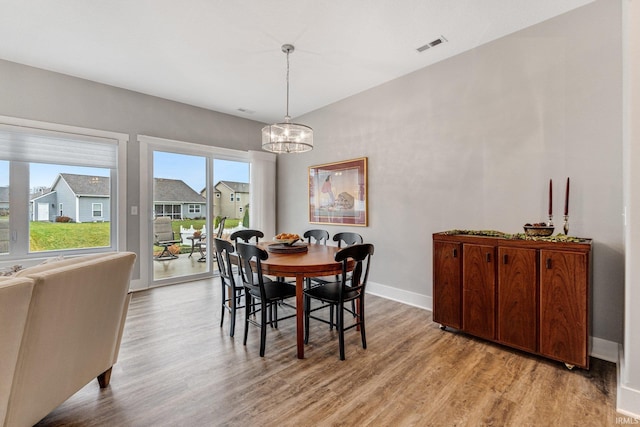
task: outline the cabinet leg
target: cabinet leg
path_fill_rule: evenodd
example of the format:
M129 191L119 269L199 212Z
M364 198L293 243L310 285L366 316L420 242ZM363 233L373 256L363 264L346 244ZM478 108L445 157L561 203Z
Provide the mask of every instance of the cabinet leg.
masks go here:
M565 363L565 365L568 370L572 370L575 366L575 365L567 363Z
M446 326L441 324L439 328L442 330L446 330Z

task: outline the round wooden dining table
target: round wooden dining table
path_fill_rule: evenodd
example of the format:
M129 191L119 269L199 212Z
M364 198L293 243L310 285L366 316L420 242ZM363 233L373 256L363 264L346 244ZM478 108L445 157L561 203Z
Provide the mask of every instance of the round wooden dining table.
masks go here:
M274 242L262 242L257 245L269 253L268 259L261 262L263 274L279 277L296 277L296 321L297 355L300 359L304 358L304 291L305 278L336 275L342 273L342 263L335 261L334 256L341 248L316 244L307 244L308 251L300 253L277 253L269 252L268 247ZM348 269L353 269L353 261L348 265Z

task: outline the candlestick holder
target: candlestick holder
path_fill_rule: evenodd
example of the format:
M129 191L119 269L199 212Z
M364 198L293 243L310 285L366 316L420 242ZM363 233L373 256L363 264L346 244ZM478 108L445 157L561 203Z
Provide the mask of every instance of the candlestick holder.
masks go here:
M554 226L553 221L553 215L550 214L548 217L547 227L548 225L548 227L552 227Z
M568 215L564 215L564 221L563 226L564 234L568 236L569 228L569 217Z

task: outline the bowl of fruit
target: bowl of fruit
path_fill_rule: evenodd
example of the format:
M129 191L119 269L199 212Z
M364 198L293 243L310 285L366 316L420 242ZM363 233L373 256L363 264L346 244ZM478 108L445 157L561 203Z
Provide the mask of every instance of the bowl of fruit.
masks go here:
M554 230L554 226L549 226L548 224L543 222L537 223L528 223L524 225L525 236L536 237L547 237L553 234Z
M301 238L298 234L292 233L279 233L279 234L275 236L274 240L278 243L281 243L285 245L290 246L301 239Z

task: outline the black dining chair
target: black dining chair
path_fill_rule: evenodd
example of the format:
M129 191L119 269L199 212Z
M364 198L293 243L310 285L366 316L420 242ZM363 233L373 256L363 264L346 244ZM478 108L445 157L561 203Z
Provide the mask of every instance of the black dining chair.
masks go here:
M357 233L353 232L342 232L336 233L333 237L333 241L337 242L338 247L341 248L357 244L363 244L363 239L361 235ZM352 302L352 311L355 312L355 302ZM338 280L338 276L336 276L336 281Z
M216 237L213 241L219 274L221 282L222 295L220 328L223 326L225 312L230 311L230 324L229 335L233 338L235 330L237 309L244 308L240 304L244 292L244 287L242 283L236 283L235 275L233 269L233 264L229 255L235 252L234 247L230 242Z
M307 239L308 244L321 244L326 246L330 236L328 231L321 229L312 229L307 231L303 234L303 238ZM330 329L333 329L333 316L334 310L332 304L324 304L312 309L309 307L305 308L311 312L323 309L329 307L329 325ZM327 283L331 281L321 277L311 277L306 279L306 288L308 289L314 286ZM305 304L309 302L309 300L305 300Z
M264 237L264 233L260 230L248 229L242 229L244 230L239 230L235 232L230 235L230 240L234 242L235 245L239 241L245 243L253 243L257 244L259 241L259 239ZM251 239L255 239L254 243Z
M361 235L357 233L353 232L342 232L336 233L333 237L333 241L337 242L339 248L345 247L357 244L363 244L363 239Z
M266 327L270 325L277 328L278 321L294 317L295 313L278 318L278 303L289 298L295 298L296 292L296 286L288 283L275 282L263 276L261 262L268 259L268 253L254 245L238 242L236 246L240 275L245 291L245 324L243 345L246 345L248 335L249 323L260 327L260 356L264 357L266 338ZM259 315L260 321L256 320Z
M344 331L358 326L360 330L363 349L366 349L365 318L365 306L364 301L365 291L368 279L371 258L374 252L374 246L370 244L356 244L345 248L336 253L335 260L342 263L342 273L339 281L321 285L304 290L305 298L316 299L336 306L336 327L339 337L339 345L340 359L345 361L344 336ZM309 323L310 317L308 309L309 305L305 304L305 341L308 341L309 333ZM345 311L353 314L355 322L345 327L344 316ZM355 303L355 310L346 307L345 303L351 301ZM349 264L352 260L355 264L349 278ZM326 323L328 322L321 319L316 319Z

